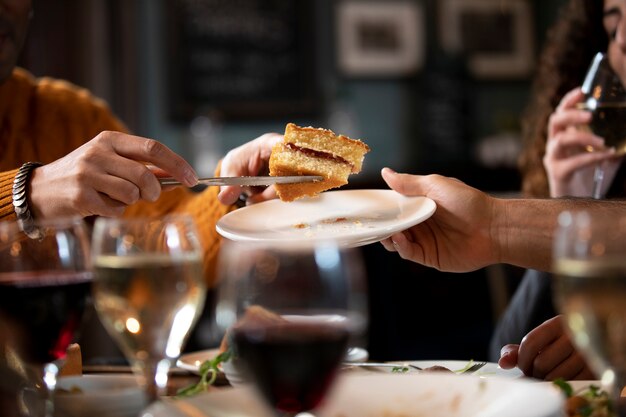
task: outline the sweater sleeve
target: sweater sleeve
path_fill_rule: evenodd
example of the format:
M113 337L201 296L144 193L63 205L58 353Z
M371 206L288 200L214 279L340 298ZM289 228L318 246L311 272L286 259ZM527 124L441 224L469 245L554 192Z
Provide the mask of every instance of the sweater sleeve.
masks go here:
M92 95L88 90L75 86L65 81L48 78L36 79L24 70L16 68L11 78L0 86L0 118L2 125L0 143L3 154L0 160L0 221L15 220L15 216L12 201L12 188L15 175L22 164L29 161L35 161L47 164L64 156L85 143L104 130L127 131L126 126L117 119L105 102Z
M19 169L15 169L10 171L0 173L0 221L16 220L13 204L12 194L12 190L14 179Z

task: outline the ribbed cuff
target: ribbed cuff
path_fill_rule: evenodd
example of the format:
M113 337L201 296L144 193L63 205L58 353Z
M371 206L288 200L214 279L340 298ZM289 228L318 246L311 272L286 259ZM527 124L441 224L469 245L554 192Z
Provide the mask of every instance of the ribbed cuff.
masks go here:
M0 221L16 220L13 204L12 190L16 174L18 173L18 169L14 169L6 172L0 172Z

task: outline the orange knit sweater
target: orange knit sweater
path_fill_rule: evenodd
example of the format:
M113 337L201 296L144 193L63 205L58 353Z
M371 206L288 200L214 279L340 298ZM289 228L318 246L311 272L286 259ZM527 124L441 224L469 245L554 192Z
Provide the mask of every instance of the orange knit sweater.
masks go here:
M87 90L79 88L67 82L48 78L36 79L23 69L15 68L11 78L0 86L0 221L16 220L12 204L12 186L17 169L25 162L36 161L46 164L57 160L91 139L104 130L127 131L126 127L114 116L104 102L92 96ZM212 186L202 193L193 193L184 188L180 187L164 193L156 203L141 202L129 207L124 214L130 217L162 215L166 213L189 213L194 217L203 242L205 259L205 276L209 285L215 281L215 267L220 238L215 229L216 221L231 209L219 203L216 197L218 189Z

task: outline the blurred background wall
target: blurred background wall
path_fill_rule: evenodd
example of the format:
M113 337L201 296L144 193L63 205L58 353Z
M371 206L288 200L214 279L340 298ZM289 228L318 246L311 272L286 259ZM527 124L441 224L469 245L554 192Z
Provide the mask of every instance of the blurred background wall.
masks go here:
M378 174L383 165L411 173L438 173L454 176L489 192L510 193L520 189L516 161L520 147L519 120L529 94L536 57L563 0L59 0L33 0L35 11L28 42L20 64L38 76L51 76L70 80L104 98L135 134L159 139L191 161L200 173L210 175L223 152L269 131L282 132L287 122L328 128L365 141L372 149L365 162L363 174L352 177L350 187L384 187ZM372 302L371 355L376 359L484 358L493 323L514 287L520 271L497 267L468 274L444 274L402 261L376 244L363 248L368 264ZM469 292L480 295L468 300ZM202 347L201 340L191 347Z

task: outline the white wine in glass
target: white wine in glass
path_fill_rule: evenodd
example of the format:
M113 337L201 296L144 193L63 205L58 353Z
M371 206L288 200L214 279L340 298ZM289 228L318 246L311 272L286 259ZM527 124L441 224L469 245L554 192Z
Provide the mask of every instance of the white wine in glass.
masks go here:
M98 314L106 329L116 341L135 370L145 378L147 399L150 403L166 392L168 372L174 360L178 358L185 341L203 306L206 294L203 275L201 248L192 218L185 216L171 216L160 219L98 219L95 224L93 238L93 251L95 272L93 289L94 303Z
M594 134L605 139L605 146L615 148L617 156L626 154L626 91L619 78L612 69L607 56L599 52L593 59L585 77L581 90L585 95L585 99L578 107L592 113L592 119L588 126ZM602 197L604 174L603 166L599 163L596 167L594 178L594 186L591 197L598 199Z
M565 212L560 215L555 241L554 256L554 269L557 275L555 286L555 296L559 309L565 316L567 325L575 345L583 354L594 372L601 377L603 384L611 390L614 403L618 407L621 392L626 383L626 215L617 219L611 217L595 218L584 212L577 213ZM626 416L626 411L623 406L618 409L618 416Z

